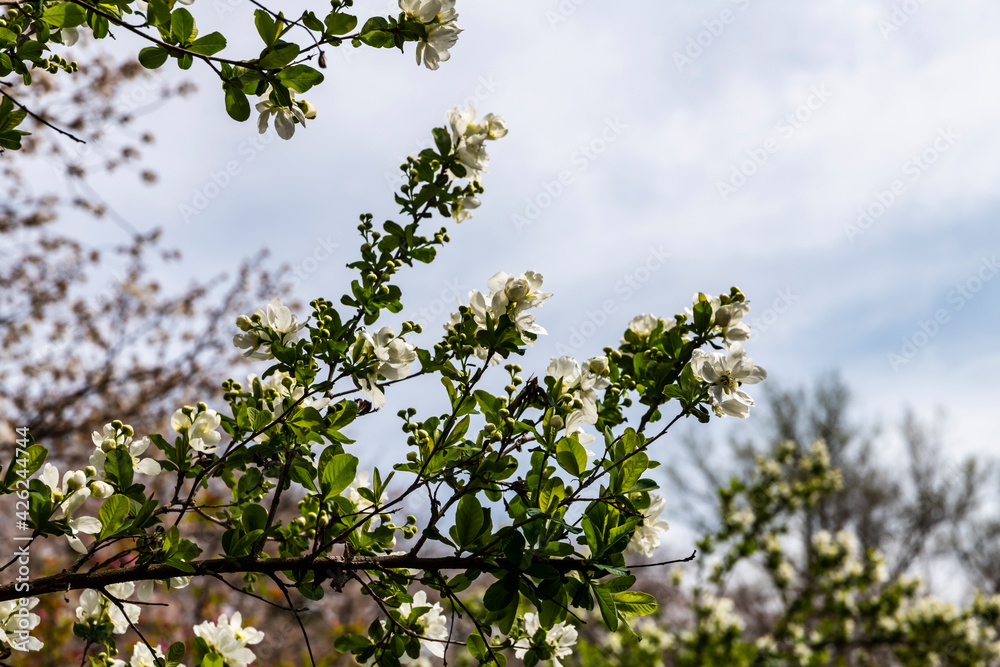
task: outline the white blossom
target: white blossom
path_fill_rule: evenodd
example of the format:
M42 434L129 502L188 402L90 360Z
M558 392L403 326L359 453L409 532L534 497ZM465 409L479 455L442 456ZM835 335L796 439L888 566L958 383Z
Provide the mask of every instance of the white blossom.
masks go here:
M126 602L121 602L121 608L96 590L86 589L81 595L79 605L76 610L76 616L78 621L85 624L111 622L114 634L124 634L130 626L138 621L141 610L137 605ZM106 588L109 594L118 600L122 601L132 595L135 590L135 585L132 581L109 585Z
M270 331L252 330L252 321L244 315L237 319L237 323L243 332L234 336L234 345L242 350L245 357L252 360L265 360L273 358L270 348L271 342L278 342L283 345L287 345L293 340L295 335L304 325L298 323L296 316L291 313L290 309L283 305L279 298L273 298L264 311L256 309L255 314Z
M377 362L367 376L356 378L363 393L368 396L376 409L384 408L385 400L384 394L377 384L380 376L390 381L402 379L411 373L411 363L416 360L415 345L407 343L401 338L396 337L391 328L387 326L382 328L373 335L369 334L364 328L360 329L356 343L360 348L361 353L373 356Z
M102 527L99 520L91 516L72 517L73 513L83 505L87 498L91 496L91 489L87 486L85 473L81 471L66 471L60 487L58 469L50 463L46 463L41 474L41 480L50 490L50 499L62 512L60 518L67 518L71 533L66 535L71 547L79 553L87 553L87 548L76 534L81 533L93 535L99 533ZM98 487L99 491L103 494L105 489ZM102 484L110 486L102 482L93 482Z
M561 659L571 655L578 638L577 630L572 625L568 625L564 622L559 622L547 631L545 637L545 644L553 653L552 661L555 667L562 667ZM532 640L533 635L541 628L537 614L529 612L524 615L524 629L527 636L520 639L514 644L515 654L518 659L523 659L528 650L533 647Z
M430 70L437 70L440 63L450 59L449 49L455 45L462 30L456 25L458 15L454 8L455 0L399 0L399 7L410 19L424 25L426 36L416 46L416 61L418 65L422 64Z
M109 424L104 427L103 436L95 431L93 437L96 447L95 451L90 456L89 463L97 470L99 479L106 479L105 466L108 451L123 446L130 455L134 471L144 474L154 476L158 475L163 471L160 465L156 460L149 458L140 458L141 454L145 452L152 443L146 435L138 441L133 442L131 437L119 432L115 437L113 425Z
M197 451L207 454L216 453L222 434L215 430L221 426L221 417L215 410L209 409L198 412L192 421L191 416L195 410L188 405L174 413L171 418L171 426L178 433L187 433L190 446Z
M294 135L296 122L305 127L307 118L315 117L315 108L307 102L294 100L294 91L288 90L291 101L291 106L280 105L272 99L272 91L269 87L260 98L255 107L260 115L258 119L258 134L263 134L267 131L269 118L273 117L275 130L281 139L288 140Z
M464 110L456 108L448 112L449 125L456 145L455 150L456 157L467 170L467 177L471 180L476 180L481 173L485 172L489 162L489 156L485 149L485 142L502 138L508 132L503 117L488 114L478 121L476 109L470 104Z
M665 507L665 499L657 493L650 493L650 506L642 512L643 516L643 521L634 532L627 548L627 552L641 554L647 557L651 557L661 542L660 533L669 530L669 525L666 521L659 518Z
M39 602L39 598L26 598L27 604L22 607L17 599L0 602L0 644L7 644L12 650L23 651L37 651L43 648L44 644L38 639L27 634L39 625L41 619L39 615L26 611L34 608Z
M112 661L111 667L156 667L156 659L165 657L160 645L154 646L155 654L150 651L148 646L142 641L138 641L134 646L131 660L127 663L121 660L116 659ZM184 667L183 663L177 667Z
M193 628L195 635L203 639L216 654L222 657L228 667L245 667L256 660L256 655L245 646L261 643L265 634L252 627L242 627L242 620L240 612L234 612L230 620L225 613L219 616L217 623L206 621Z
M413 597L413 603L402 603L398 610L405 620L414 607L429 607L431 608L417 619L415 632L428 639L419 641L424 650L439 658L443 658L445 654L445 642L448 638L448 632L445 618L440 602L429 605L425 591L418 591ZM405 654L400 659L401 664L409 664L412 659Z
M721 353L696 350L692 353L691 368L697 378L712 385L710 392L714 409L717 415L729 415L744 418L749 415L749 410L754 404L753 399L739 387L743 384L754 384L766 379L766 371L762 368L754 365L753 361L747 356L739 342L729 345L728 356Z
M478 208L482 202L476 197L463 197L452 204L452 215L456 223L460 223L472 217L471 210Z
M610 386L610 381L606 378L609 374L609 364L606 356L595 357L585 362L582 368L574 358L568 356L550 357L550 362L546 369L546 376L562 381L562 391L574 399L575 408L566 415L564 423L567 437L576 436L581 445L586 447L596 440L596 436L583 432L583 424L594 425L598 420L597 406L597 391L603 390ZM588 448L587 455L595 455Z

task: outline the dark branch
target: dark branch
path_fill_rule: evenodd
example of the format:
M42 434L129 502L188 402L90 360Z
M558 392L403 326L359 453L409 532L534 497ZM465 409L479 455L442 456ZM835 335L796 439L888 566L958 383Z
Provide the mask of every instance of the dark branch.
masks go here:
M289 570L321 571L334 570L346 573L373 570L405 568L425 571L466 570L494 571L508 569L508 565L477 556L419 557L403 553L402 555L319 558L310 557L214 559L189 562L194 571L186 571L174 566L164 564L142 565L95 572L66 572L31 580L29 591L17 591L14 583L0 586L0 602L24 597L91 588L98 589L112 584L148 580L164 580L172 577L191 576L214 576L222 574L251 572L268 575ZM540 561L560 572L583 571L594 569L591 564L583 560L555 559Z

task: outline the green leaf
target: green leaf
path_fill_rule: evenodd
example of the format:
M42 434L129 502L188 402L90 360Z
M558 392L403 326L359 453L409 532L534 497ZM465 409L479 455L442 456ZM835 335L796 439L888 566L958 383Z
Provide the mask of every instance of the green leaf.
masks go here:
M357 25L358 21L357 17L348 14L332 13L326 17L325 23L327 32L332 35L342 35L351 32Z
M455 528L456 532L453 536L459 546L466 547L473 544L477 539L484 526L484 519L482 507L478 499L472 495L466 495L459 501L456 513Z
M178 667L181 663L183 659L185 651L185 646L183 642L176 642L171 645L166 654L166 667Z
M251 429L256 432L261 431L271 423L272 417L271 413L266 410L259 410L252 407L247 407L247 417L249 418Z
M241 522L245 532L249 533L258 530L264 531L267 521L268 513L262 506L255 504L251 504L244 508L241 518Z
M625 591L614 595L615 605L622 613L635 616L645 616L655 613L658 607L656 599L650 594L638 591Z
M260 67L267 69L279 69L290 63L299 53L300 48L297 44L287 43L281 43L266 50L258 63Z
M257 9L254 13L256 27L258 32L266 47L272 46L277 39L280 28L270 15L264 9Z
M45 447L39 444L32 444L25 449L23 454L14 458L6 472L3 483L4 489L10 489L18 479L28 480L43 464L48 453ZM8 99L4 97L3 104L0 108L0 118L2 118L4 107L9 108L13 106Z
M43 52L47 47L39 41L30 40L21 43L17 48L17 56L23 60L30 61L40 65L42 60Z
M544 512L549 512L550 508L557 506L560 501L565 497L565 488L562 482L559 478L554 478L548 480L544 483L538 498L539 508Z
M158 26L166 26L171 22L170 5L166 0L149 0L148 7L146 14L148 22L153 25Z
M321 486L326 497L330 497L338 495L345 490L356 477L358 459L350 454L344 453L333 456L323 468L321 478Z
M632 455L621 464L618 479L618 493L629 493L634 487L648 467L649 460L647 455L643 452L639 452Z
M107 452L107 458L105 462L105 472L107 476L113 483L117 483L118 487L122 489L126 489L131 486L134 476L133 466L131 454L122 445Z
M317 17L314 12L306 10L303 14L301 20L304 25L311 30L316 31L323 31L324 25Z
M612 593L617 593L628 590L635 582L637 578L633 575L629 575L627 576L617 577L614 579L601 583L600 586Z
M603 534L588 516L584 516L581 520L581 524L583 528L587 545L595 558L600 556L606 548L603 539Z
M62 2L56 5L48 7L44 12L42 18L48 24L56 28L69 28L79 26L86 22L86 13L84 9L78 5L68 2Z
M0 27L0 46L6 46L15 44L17 40L17 34L5 27Z
M360 34L359 38L363 43L375 48L388 48L395 46L395 40L392 33L378 30Z
M226 111L232 119L241 122L241 123L250 117L250 101L242 90L238 88L226 88Z
M241 88L226 86L226 111L233 120L237 120L241 123L250 117L250 101Z
M711 321L713 312L711 302L704 300L694 305L693 310L694 318L693 316L695 330L702 331L707 330Z
M196 34L195 23L194 18L188 10L183 8L178 8L171 13L170 32L173 38L181 43L187 43L191 41Z
M371 640L366 637L354 634L346 634L336 639L334 643L334 648L338 651L342 653L352 652L366 648L372 645Z
M127 497L119 494L115 494L105 500L100 509L98 517L102 525L101 536L103 538L113 535L121 528L125 521L129 508L129 502Z
M489 658L489 652L486 643L477 631L468 637L466 644L470 654L480 662L486 662Z
M281 71L278 75L278 79L287 87L300 93L304 93L314 86L322 82L324 77L320 72L309 66L304 64L297 64L289 67Z
M452 146L452 138L448 131L444 128L434 128L432 131L436 147L441 155L445 156L450 153Z
M157 69L165 63L169 56L168 52L161 47L157 46L143 48L139 53L138 58L140 64L147 69Z
M598 602L602 617L609 631L613 632L617 630L619 619L615 601L609 591L599 586L594 586L593 589Z
M486 591L483 598L483 603L486 609L490 611L499 611L504 609L518 599L518 585L516 573L508 573L489 587Z
M587 466L587 457L586 452L580 443L574 438L567 437L561 439L558 443L556 449L556 457L561 467L574 476L581 477Z
M290 478L294 481L300 484L310 491L315 492L316 488L314 482L316 475L316 471L312 468L312 464L300 458L296 458L293 462L290 472Z
M187 48L188 50L201 55L210 56L223 50L227 44L225 37L220 32L212 32L193 41Z

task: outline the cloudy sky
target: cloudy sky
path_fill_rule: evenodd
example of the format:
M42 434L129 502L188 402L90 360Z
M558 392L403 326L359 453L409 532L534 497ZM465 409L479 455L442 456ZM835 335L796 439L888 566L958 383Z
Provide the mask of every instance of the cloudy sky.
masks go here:
M96 184L121 214L140 228L164 227L167 243L183 250L186 262L165 278L179 285L230 270L262 246L295 268L296 293L305 301L321 295L337 302L351 276L343 266L355 256L357 214L371 210L379 220L396 215L391 195L401 160L425 146L447 109L470 102L506 118L511 133L492 146L483 204L472 221L450 228L453 242L434 264L404 274L407 310L391 322L417 318L437 335L457 292L463 298L496 271L540 271L554 296L537 315L549 332L522 365L540 373L551 355L570 352L584 358L615 342L631 315L647 312L668 316L688 306L694 292L720 293L737 284L751 301L755 335L747 351L783 387L809 382L822 372L838 369L859 397L859 417L892 427L907 404L929 418L938 405L948 411L949 443L955 450L993 449L1000 355L997 350L1000 237L996 220L1000 146L1000 7L990 2L862 1L783 3L753 0L671 3L649 1L613 4L584 0L458 1L462 38L436 73L415 65L412 52L341 49L327 54L326 82L308 95L320 114L287 142L226 117L218 84L203 67L185 73L201 90L193 99L172 102L143 120L159 137L148 159L162 177L154 188L113 181ZM198 0L192 8L203 32L218 28L232 36L251 27L247 0ZM225 55L246 57L252 36L232 39ZM362 16L387 13L390 3L358 1Z

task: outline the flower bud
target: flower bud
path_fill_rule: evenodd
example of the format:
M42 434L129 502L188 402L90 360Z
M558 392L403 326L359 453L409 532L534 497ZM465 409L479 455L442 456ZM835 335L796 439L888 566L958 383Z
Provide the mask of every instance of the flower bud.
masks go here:
M74 471L67 474L66 477L65 482L67 490L71 492L75 491L85 486L86 482L85 472L81 471Z
M306 100L300 100L295 102L302 111L305 118L310 120L315 118L317 115L317 111L315 106Z
M252 326L251 319L244 315L240 315L236 320L236 324L238 328L242 331L247 332Z
M107 498L114 494L114 488L106 482L98 480L95 480L90 483L91 494L94 498L103 499Z
M734 313L734 308L730 305L729 305L719 307L715 314L715 325L722 327L728 327L732 321Z
M603 376L609 373L609 362L607 357L603 356L599 356L591 359L587 362L590 371L600 376Z
M562 417L558 415L553 415L549 422L551 428L553 432L557 432L561 430L564 426L564 421Z
M527 281L522 278L515 278L508 281L507 285L505 288L505 294L510 301L517 301L526 297L530 291L530 287Z

